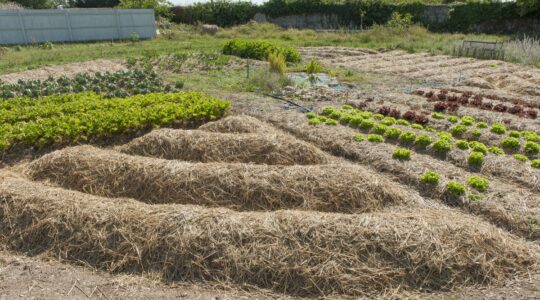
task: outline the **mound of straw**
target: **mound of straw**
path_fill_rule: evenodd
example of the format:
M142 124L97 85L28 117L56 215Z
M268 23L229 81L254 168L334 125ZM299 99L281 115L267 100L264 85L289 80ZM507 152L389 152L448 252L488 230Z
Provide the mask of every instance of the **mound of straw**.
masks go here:
M328 162L327 155L317 148L307 143L293 139L287 135L271 134L241 134L219 133L197 130L187 130L161 129L150 133L116 149L127 154L154 157L172 160L180 160L200 162L238 162L280 165L296 165L323 164Z
M271 126L253 117L245 115L234 115L219 120L214 122L210 122L199 127L199 129L212 132L233 133L252 133L263 132L276 131Z
M373 211L388 206L406 204L422 205L423 199L413 192L409 192L388 180L355 165L282 166L243 164L209 163L193 163L132 156L108 150L103 150L89 146L80 146L57 151L46 155L30 164L27 171L32 178L42 180L49 180L64 187L102 196L135 198L148 203L160 204L164 203L193 204L212 206L225 206L242 210L270 210L290 208L336 212L360 212Z
M300 296L322 296L330 294L373 295L396 289L418 289L439 290L467 285L493 283L535 267L538 262L538 246L530 245L476 218L448 210L421 209L357 215L293 211L263 212L234 212L223 208L209 209L196 206L174 205L149 205L129 199L109 199L51 187L22 179L0 175L0 241L12 250L23 251L31 255L45 254L76 263L83 263L114 272L141 273L158 273L165 281L211 281L225 283L247 284Z

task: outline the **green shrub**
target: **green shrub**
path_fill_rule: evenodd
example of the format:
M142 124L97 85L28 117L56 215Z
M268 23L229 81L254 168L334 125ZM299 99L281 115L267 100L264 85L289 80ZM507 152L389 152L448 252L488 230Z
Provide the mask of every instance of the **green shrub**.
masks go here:
M285 58L282 53L270 53L267 60L269 64L269 68L270 72L275 73L282 75L286 74L286 63Z
M380 123L387 126L391 126L396 124L396 119L392 117L384 117L386 118L382 119Z
M59 142L63 144L98 138L110 137L116 134L125 134L132 133L154 126L172 126L195 125L220 118L228 107L230 103L196 92L182 92L169 94L158 93L110 99L93 93L74 94L43 97L36 100L28 98L18 98L0 101L0 145L17 144L26 147L39 147Z
M505 154L504 150L498 147L494 146L490 146L488 149L489 152L496 155L503 155Z
M415 141L415 145L421 148L425 148L431 144L432 142L432 140L430 136L428 135L418 135L418 136Z
M493 125L490 130L492 133L501 134L502 134L506 133L506 127L503 125L505 124L497 123Z
M356 141L363 141L365 140L365 136L362 134L355 134L353 138Z
M385 137L393 140L398 139L402 132L399 128L398 128L390 127L392 128L388 128L388 129L385 133Z
M459 120L460 119L456 116L448 116L447 120L452 123L457 123Z
M524 162L529 160L527 156L520 154L514 154L513 157L517 160L522 161Z
M447 184L447 190L449 194L456 196L462 196L465 194L466 190L465 186L457 182L453 181L449 181Z
M473 117L469 116L463 116L461 119L461 124L465 126L470 126L474 124L475 123L475 119Z
M467 127L463 125L457 125L453 127L452 127L450 131L452 135L458 137L456 136L461 136L467 131Z
M443 119L445 118L444 114L436 112L434 112L433 114L432 112L432 117L435 119Z
M307 118L309 119L313 119L317 117L317 114L313 112L308 112L306 115Z
M411 127L418 130L423 130L424 128L422 125L418 124L412 124Z
M359 116L354 116L349 120L348 124L354 127L359 127L362 122L365 119Z
M380 135L376 134L369 134L368 137L368 141L375 143L381 143L385 141L384 137Z
M479 152L483 154L486 154L488 151L488 149L486 145L480 142L474 141L473 141L469 143L469 147L475 152Z
M469 149L469 143L465 140L458 140L456 141L456 145L459 149L463 150L465 150Z
M489 182L487 179L477 176L472 176L467 179L467 184L473 188L480 192L486 192L489 187Z
M420 178L420 180L424 183L435 185L437 185L438 184L440 179L440 175L437 173L433 171L426 171Z
M249 58L261 60L266 60L271 53L277 53L282 54L287 62L296 63L301 61L301 56L297 50L291 47L281 47L267 41L257 40L249 40L233 39L225 43L222 49L223 54L238 56L244 58Z
M534 142L532 142L528 141L527 143L526 141L524 148L524 152L528 155L529 155L533 156L538 154L539 152L540 154L540 145Z
M531 163L531 167L540 169L540 159L534 159L536 160L532 160Z
M511 130L510 132L509 130L509 135L510 137L519 138L521 137L521 133L520 132L515 130Z
M399 138L399 141L404 144L411 144L415 141L416 137L416 134L413 132L405 132L401 134Z
M397 119L397 124L399 125L406 126L410 126L410 124L407 120L399 119L398 121Z
M359 127L362 129L368 130L372 128L374 125L375 124L373 120L367 119L363 119L365 120L362 120Z
M314 119L309 119L308 124L311 125L319 125L321 124L321 120L318 118L312 118Z
M517 138L511 137L507 137L502 140L502 147L507 149L516 150L520 148L520 140Z
M452 149L452 145L451 142L445 139L441 139L434 143L433 142L433 146L432 146L435 151L442 154L446 154L448 152Z
M395 159L402 160L410 160L411 155L411 151L407 149L400 148L396 148L393 153L393 156L391 156Z
M489 125L485 122L478 122L476 125L477 128L487 128L488 126Z
M480 152L472 152L468 157L468 164L471 166L478 167L482 165L484 158L484 154Z
M385 125L381 124L378 124L374 126L372 130L373 133L381 135L384 135L388 129L389 128Z

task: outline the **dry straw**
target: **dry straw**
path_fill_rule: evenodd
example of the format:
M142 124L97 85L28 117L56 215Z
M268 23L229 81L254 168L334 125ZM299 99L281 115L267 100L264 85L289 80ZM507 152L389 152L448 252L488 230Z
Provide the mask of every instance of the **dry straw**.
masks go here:
M387 206L398 205L423 205L423 199L415 193L407 191L389 180L359 166L343 164L305 166L282 166L243 164L211 163L192 163L126 155L110 150L103 150L89 146L80 146L53 152L31 163L27 172L32 178L40 180L50 180L64 187L103 196L135 198L148 203L165 203L194 204L212 206L224 206L244 210L270 210L290 208L336 212L364 212L377 210Z
M203 125L199 127L199 129L212 132L233 133L248 133L265 132L276 131L271 126L253 117L245 115L236 115L234 116L230 116L215 122L211 122Z
M253 134L239 134L219 133L197 130L187 130L159 129L118 148L122 152L127 154L179 160L202 162L249 162L262 164L283 165L296 165L323 164L328 162L328 156L316 147L286 135L275 133Z
M23 251L32 255L44 254L77 263L82 263L114 272L141 273L159 273L165 281L206 281L252 285L298 296L321 296L336 294L359 296L375 296L392 289L411 290L440 290L468 285L494 283L534 268L538 261L538 248L473 217L450 210L434 210L418 209L356 215L293 211L264 212L234 212L223 208L215 209L181 205L149 205L129 199L108 199L46 186L5 175L0 175L0 241L12 250Z

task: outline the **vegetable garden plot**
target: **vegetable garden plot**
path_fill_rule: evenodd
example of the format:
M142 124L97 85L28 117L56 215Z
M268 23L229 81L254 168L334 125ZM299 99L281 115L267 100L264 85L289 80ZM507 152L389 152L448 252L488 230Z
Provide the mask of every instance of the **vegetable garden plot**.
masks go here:
M432 291L450 289L468 285L496 283L534 267L540 261L538 248L475 218L450 210L415 209L356 215L292 211L258 213L250 212L236 212L221 208L209 209L196 206L174 205L155 206L128 199L109 199L47 186L19 178L8 173L0 173L0 241L10 249L37 255L44 254L74 263L82 263L112 272L141 273L157 273L166 281L207 281L246 284L299 296L324 296L332 294L373 297L392 290L423 290Z
M279 166L244 164L203 163L191 163L125 155L114 151L104 150L88 146L80 146L53 152L29 164L28 173L35 180L49 180L64 187L103 196L114 197L132 197L148 203L173 203L231 207L243 210L272 210L289 208L351 213L379 210L387 206L404 205L414 205L423 206L424 200L414 192L406 190L386 179L359 166L340 164L335 164L312 166Z

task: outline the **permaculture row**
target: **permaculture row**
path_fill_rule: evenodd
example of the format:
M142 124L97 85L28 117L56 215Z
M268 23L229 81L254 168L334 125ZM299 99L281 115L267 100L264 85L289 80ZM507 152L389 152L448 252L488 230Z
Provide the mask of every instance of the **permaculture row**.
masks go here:
M221 117L230 103L195 92L181 92L168 94L158 93L120 98L109 99L102 96L90 93L42 97L37 102L26 98L5 100L1 105L0 118L3 122L0 126L0 153L16 145L20 145L24 147L42 146L50 144L64 144L95 139L160 126L192 126ZM30 100L34 105L30 107L26 106Z
M19 97L27 97L36 98L40 96L45 96L85 92L92 92L103 95L109 98L118 97L126 97L130 95L145 94L160 92L175 92L183 87L183 82L178 82L173 85L166 85L160 80L155 72L143 70L135 70L131 71L120 71L113 73L106 72L102 73L98 72L93 75L85 73L78 74L72 78L66 76L62 76L57 78L50 77L44 80L20 80L16 83L10 84L0 82L0 98L7 99Z

